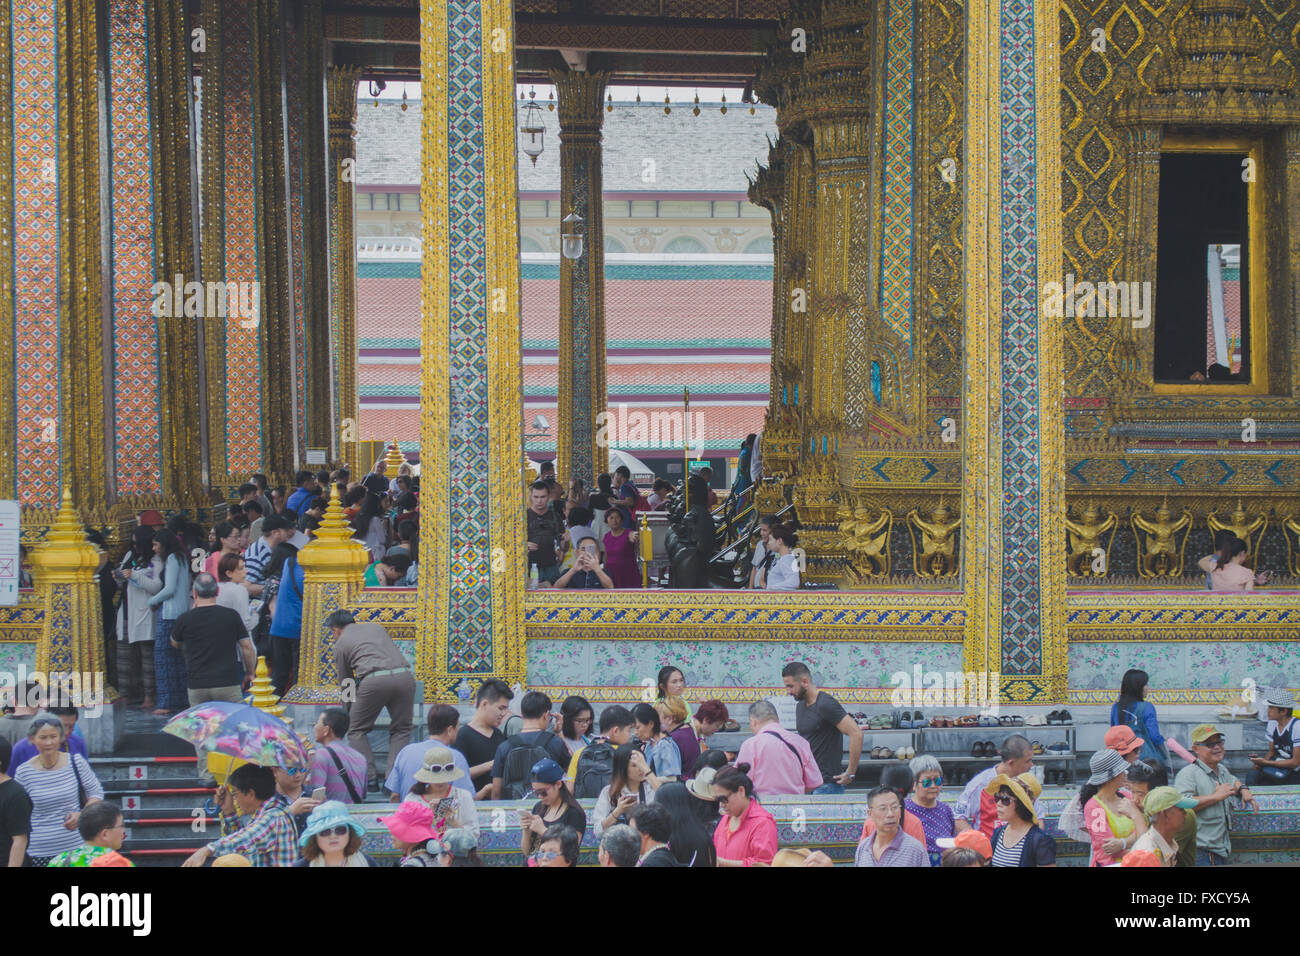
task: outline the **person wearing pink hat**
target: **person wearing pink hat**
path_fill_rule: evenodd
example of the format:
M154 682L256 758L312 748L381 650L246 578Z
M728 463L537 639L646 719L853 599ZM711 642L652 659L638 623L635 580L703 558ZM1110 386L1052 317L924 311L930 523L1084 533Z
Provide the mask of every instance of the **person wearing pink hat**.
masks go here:
M403 854L398 867L431 867L437 865L437 861L427 850L427 843L437 837L433 829L433 810L422 800L409 800L398 804L394 814L376 819L389 830L395 848Z

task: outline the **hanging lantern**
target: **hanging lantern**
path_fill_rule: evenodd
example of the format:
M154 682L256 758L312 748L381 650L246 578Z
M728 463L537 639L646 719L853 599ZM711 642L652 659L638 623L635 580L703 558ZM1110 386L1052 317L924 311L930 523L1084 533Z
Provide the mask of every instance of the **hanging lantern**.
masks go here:
M541 107L535 102L530 99L523 108L523 116L520 127L520 132L523 136L522 148L535 167L537 158L544 150L544 140L545 128Z
M562 235L561 252L564 257L571 260L578 260L583 254L584 238L580 230L584 220L572 210L562 221Z
M408 110L407 92L404 87L403 91L402 100L400 107L403 112Z
M664 104L665 103L664 111L665 115L671 114L671 107L667 104L671 103L667 89L665 92Z
M720 112L723 116L727 113L726 98L724 92L721 97L722 104Z
M637 90L635 102L639 105L641 102L641 97L639 87Z
M698 90L697 90L694 97L694 102L693 115L698 117L701 111L699 105L700 100L698 94Z
M607 107L606 105L607 112L613 112L613 107L612 92L607 95Z
M555 93L554 89L552 89L549 94L548 111L554 111L555 107L554 97Z

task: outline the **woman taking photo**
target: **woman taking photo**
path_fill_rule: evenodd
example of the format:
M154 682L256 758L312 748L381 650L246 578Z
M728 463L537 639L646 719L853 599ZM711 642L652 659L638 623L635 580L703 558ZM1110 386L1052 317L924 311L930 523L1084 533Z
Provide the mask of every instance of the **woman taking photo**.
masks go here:
M693 804L699 802L689 793L685 784L678 782L664 784L654 795L654 802L664 807L669 811L672 821L672 833L668 846L680 865L692 867L710 867L716 865L716 852L709 832L695 815ZM711 827L714 821L710 820Z
M651 704L639 703L632 710L636 735L643 742L645 755L650 771L649 782L652 788L657 790L662 783L677 779L681 774L681 755L676 743L663 731L658 711Z
M1123 856L1147 829L1147 821L1141 811L1126 797L1119 794L1119 790L1127 781L1128 762L1115 750L1105 749L1095 752L1090 761L1091 776L1080 790L1079 799L1083 814L1084 826L1090 837L1092 848L1089 866L1104 866L1120 862Z
M1169 768L1170 763L1168 751L1159 727L1155 707L1145 701L1149 683L1149 676L1144 670L1130 669L1123 675L1118 701L1110 708L1110 726L1128 726L1144 742L1138 758L1146 764L1159 764Z
M294 867L374 867L379 865L360 849L365 831L361 824L352 819L346 805L338 801L326 801L312 810L299 843L302 850L302 858L295 862Z
M602 789L597 799L593 820L593 833L599 839L608 828L620 823L628 823L628 815L637 805L652 803L656 798L656 791L646 785L649 769L643 754L634 748L625 746L616 750L613 756L611 782Z
M762 587L768 590L798 590L801 585L801 579L798 556L792 553L798 539L794 532L784 525L777 525L770 532L767 548L777 556L768 570L762 573Z
M480 831L472 794L468 790L453 786L453 782L464 775L464 771L456 766L452 750L443 746L434 746L425 752L421 769L414 774L415 781L406 799L419 799L428 804L433 813L433 826L437 832L444 833L454 829L465 829L471 832L477 840Z
M594 720L594 712L590 703L583 697L576 695L569 695L560 706L562 738L571 755L589 745L594 738L591 732Z
M723 767L713 779L712 790L722 813L713 835L717 866L723 867L748 867L770 864L778 848L778 834L773 815L760 806L753 794L753 782L747 775L749 764Z
M995 801L997 818L1002 824L995 829L992 844L993 855L990 865L994 867L1047 867L1056 865L1056 841L1043 830L1034 812L1034 802L1041 793L1041 785L1032 773L1023 773L1015 778L1000 773L992 779L985 790Z
M180 649L172 647L170 637L175 620L191 608L191 580L188 563L177 536L161 528L154 535L154 552L162 563L162 588L149 601L150 607L158 609L157 633L154 644L154 661L157 708L153 712L153 716L168 716L188 707L187 671L183 654Z
M127 700L147 710L155 709L155 663L154 642L157 631L157 612L150 604L150 599L162 589L162 559L157 556L152 528L143 525L133 531L131 549L113 574L122 592L117 622L118 648L118 672L124 686L120 688Z
M546 758L537 762L531 769L532 788L535 796L539 798L531 811L520 811L520 825L522 829L522 850L526 859L540 845L543 836L552 825L563 824L571 828L581 837L586 828L586 813L564 784L564 771L553 759Z
M103 799L104 791L88 762L81 755L60 751L64 738L64 728L61 720L54 716L39 716L32 721L27 738L37 749L36 755L15 769L12 777L26 792L32 803L31 830L27 848L26 866L45 867L54 856L80 847L83 843L78 827L79 813L85 806Z
M574 563L555 580L553 587L572 589L611 589L615 587L614 579L601 567L596 540L591 537L584 537L579 539L575 548Z

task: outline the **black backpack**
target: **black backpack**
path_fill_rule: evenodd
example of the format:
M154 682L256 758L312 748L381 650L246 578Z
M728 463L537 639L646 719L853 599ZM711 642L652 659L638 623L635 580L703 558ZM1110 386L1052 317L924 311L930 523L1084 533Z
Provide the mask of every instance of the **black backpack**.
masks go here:
M575 796L580 799L596 799L604 787L610 784L612 777L613 746L605 740L598 740L587 746L580 752L576 767L574 785Z
M515 800L525 799L531 792L531 769L540 760L552 758L547 746L555 736L551 731L541 731L533 743L521 743L508 753L503 766L502 795L504 799Z

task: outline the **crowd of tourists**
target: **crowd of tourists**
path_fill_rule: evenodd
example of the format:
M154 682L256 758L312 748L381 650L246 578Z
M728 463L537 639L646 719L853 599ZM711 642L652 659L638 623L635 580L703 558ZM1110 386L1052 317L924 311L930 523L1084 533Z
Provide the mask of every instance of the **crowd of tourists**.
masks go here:
M426 739L409 743L413 684L395 667L397 649L381 626L357 622L345 611L331 615L339 674L360 674L362 689L377 674L368 720L385 707L393 718L385 778L380 782L368 741L353 734L358 707L325 709L316 722L309 766L289 769L242 764L216 789L210 812L219 818L221 834L191 854L184 866L380 866L482 866L480 801L494 800L491 829L519 833L518 853L527 866L574 867L589 832L601 866L830 866L830 853L806 845L782 847L776 817L763 801L782 796L843 794L858 774L863 731L835 697L817 687L807 665L792 661L780 674L793 703L792 727L783 723L774 701L758 700L746 708L750 733L734 752L708 745L716 733L740 729L726 704L715 699L688 705L683 672L670 665L660 671L654 700L597 709L583 697L570 696L558 707L540 690L518 695L498 679L479 686L468 721L450 704L429 707ZM1268 695L1268 752L1251 758L1255 769L1245 783L1225 769L1225 734L1209 723L1190 731L1191 753L1162 737L1143 671L1126 673L1103 745L1089 760L1089 775L1060 815L1055 836L1044 825L1041 785L1030 740L1016 732L1003 739L996 763L971 778L955 801L943 801L944 767L931 753L889 766L861 800L866 817L853 858L857 866L1055 867L1062 839L1082 842L1091 866L1215 866L1231 862L1231 809L1256 810L1252 787L1295 781L1300 761L1293 737L1295 701L1285 690ZM0 862L10 866L128 866L122 811L109 801L87 758L75 711L15 706L0 719L0 811ZM369 842L356 806L386 800L391 809L376 817L388 839ZM1174 774L1169 744L1190 760Z
M642 588L648 579L638 561L637 538L638 516L646 512L670 510L677 506L683 489L664 479L655 479L649 496L637 486L627 465L620 465L611 473L597 475L594 491L579 477L566 486L555 477L554 462L543 462L537 479L529 486L526 510L527 550L531 586L545 588L594 589ZM801 585L801 566L796 549L798 539L793 529L771 516L762 517L746 587L771 590L797 590ZM714 527L707 510L716 507L719 499L712 486L712 468L705 466L692 473L687 484L689 502L700 502L704 513L698 517L710 526L705 533L696 535L696 547L710 555ZM758 437L751 433L741 445L737 474L729 493L736 501L762 474Z

